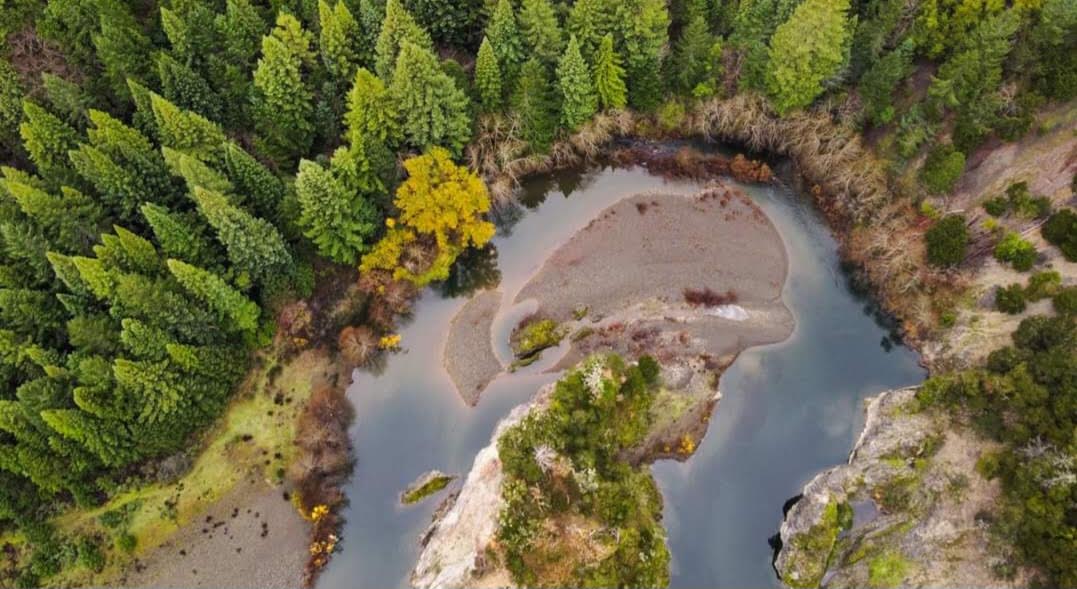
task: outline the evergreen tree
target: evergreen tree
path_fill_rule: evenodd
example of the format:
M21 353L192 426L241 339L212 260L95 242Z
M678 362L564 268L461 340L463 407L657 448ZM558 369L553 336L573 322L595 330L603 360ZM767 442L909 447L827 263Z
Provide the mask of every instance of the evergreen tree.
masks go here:
M348 141L353 144L369 145L371 141L377 141L389 147L397 145L401 139L401 132L399 120L399 106L390 94L382 80L375 76L364 68L360 68L356 75L354 84L348 95L348 110L345 116Z
M253 98L255 122L260 148L278 161L284 163L305 154L309 149L314 135L313 114L314 110L313 93L304 80L304 69L312 60L310 33L304 31L296 18L286 13L278 15L276 28L262 40L262 56L254 73L255 92Z
M250 0L226 0L224 12L216 17L214 23L217 33L222 40L223 58L228 62L245 65L252 62L257 53L260 40L267 30L268 26Z
M379 77L385 80L393 79L398 56L402 51L405 44L410 43L427 50L432 51L433 43L428 33L419 25L399 0L387 0L385 8L385 14L376 43L375 52L376 56L375 65L375 71Z
M238 271L246 275L249 280L260 283L276 273L286 273L291 267L291 257L281 235L271 224L248 213L229 203L225 196L197 187L192 193L201 213L216 231L218 240L225 246L229 258Z
M519 15L519 28L525 42L527 54L538 59L551 66L557 63L565 46L565 41L555 12L549 0L522 0L522 6Z
M681 32L681 37L675 45L671 66L674 87L682 93L700 96L707 96L713 94L717 85L718 72L720 68L721 45L711 33L704 14L696 10Z
M596 55L593 71L594 83L599 106L604 109L620 109L625 107L627 103L627 91L624 80L625 74L619 54L614 50L612 34L608 34L603 37Z
M475 85L478 91L483 109L488 112L495 112L500 110L503 100L503 93L501 73L495 52L487 37L483 37L478 53L475 68Z
M534 151L541 152L547 150L552 142L557 129L558 115L558 105L551 91L551 84L545 67L536 59L532 58L524 64L510 103L513 112L519 119L522 138L529 143Z
M321 57L328 72L342 85L351 82L360 63L362 35L359 24L343 1L338 0L333 7L325 0L319 0L318 8L320 29L319 42Z
M771 41L767 82L767 91L775 108L781 115L793 109L808 106L823 90L823 83L838 73L847 60L846 48L850 33L847 14L849 7L849 0L805 0L793 13L789 20L777 28Z
M196 158L186 154L167 147L162 147L162 153L167 164L172 173L184 179L189 191L198 186L210 190L223 193L233 193L234 187L231 182L223 175ZM233 200L236 204L242 204L242 196L237 195Z
M668 42L669 14L664 0L627 0L624 6L626 12L621 15L625 18L626 73L630 104L635 108L644 111L651 111L661 102L663 95L661 72L663 51Z
M340 263L354 264L380 226L380 215L367 196L360 190L350 189L334 172L333 167L341 167L340 162L328 170L311 161L303 160L300 164L296 184L297 197L301 208L301 214L298 223L318 248L320 254ZM345 148L341 148L334 156L334 162L351 156Z
M486 30L486 38L489 39L501 70L503 87L513 87L521 65L525 60L524 42L520 32L511 0L499 0Z
M442 71L434 54L430 50L405 41L397 62L389 92L400 113L402 130L407 143L422 150L434 146L443 146L458 154L470 138L471 122L468 110L469 100L450 77Z
M588 67L580 52L578 43L575 36L571 36L564 54L561 59L557 69L558 82L562 98L561 119L561 124L571 131L590 120L597 110L597 100Z
M218 313L222 320L229 322L232 328L252 334L257 329L260 310L257 305L214 273L175 259L169 259L167 263L168 269L180 284L192 294L203 301Z
M268 219L277 219L281 202L284 198L285 188L280 179L251 155L234 143L227 142L224 149L224 169L229 179L234 186L237 193L243 195L244 199L258 216Z
M894 115L894 110L892 105L893 93L898 83L910 73L915 45L910 39L886 54L864 73L860 80L859 89L864 105L865 117L873 124L885 124L891 121Z
M205 161L217 161L221 156L226 137L218 125L196 113L183 110L161 96L151 93L150 98L157 136L161 144Z
M612 14L609 14L611 6L604 0L577 0L573 5L566 22L566 28L569 33L576 36L580 46L580 50L585 59L593 61L605 35L612 34L613 26L611 20Z
M76 131L53 115L29 100L24 100L22 105L25 118L19 128L23 143L40 176L51 186L57 187L61 185L77 185L76 175L70 164L68 152L78 146L79 137Z
M198 225L178 214L170 211L165 207L151 203L144 203L141 208L141 212L150 226L158 243L165 255L194 264L203 265L213 262L212 249Z
M87 118L87 113L94 103L94 99L85 92L81 86L51 73L45 72L42 75L42 86L53 111L66 123L77 129L84 128ZM21 119L21 107L17 102L15 107L19 109L18 114ZM18 90L18 85L5 91ZM0 62L0 70L4 66ZM1 105L4 99L0 99Z
M22 118L22 104L23 92L16 73L14 69L6 59L0 59L0 150L9 154L13 153L16 139L18 135L19 124Z
M483 0L406 0L407 8L421 26L430 33L434 40L441 44L456 46L469 46L474 42L478 27L478 21L482 13Z
M113 94L122 99L129 98L127 79L132 78L145 82L151 81L151 58L153 47L148 37L144 34L136 20L125 3L120 0L99 0L96 5L99 18L99 32L93 36L93 42L99 62L103 65L104 73L110 84Z
M219 96L210 86L201 75L186 65L180 63L166 53L160 53L158 57L158 76L160 80L163 96L181 108L195 112L211 120L220 120L222 110Z

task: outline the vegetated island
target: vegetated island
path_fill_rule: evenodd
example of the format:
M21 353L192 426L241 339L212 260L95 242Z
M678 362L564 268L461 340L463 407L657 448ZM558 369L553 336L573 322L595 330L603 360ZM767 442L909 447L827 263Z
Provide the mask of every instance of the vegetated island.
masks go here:
M544 388L499 423L489 446L479 452L461 490L442 505L422 539L423 549L410 580L417 587L552 586L664 586L668 581L669 555L661 522L662 500L647 466L659 458L687 459L698 447L719 397L718 377L743 348L787 338L794 320L780 298L788 266L783 242L772 224L746 196L727 186L715 185L694 195L640 194L611 205L552 254L515 298L538 300L538 318L529 318L513 337L518 352L534 355L562 336L571 344L553 366L570 368L560 381ZM472 357L470 349L447 349L447 363Z

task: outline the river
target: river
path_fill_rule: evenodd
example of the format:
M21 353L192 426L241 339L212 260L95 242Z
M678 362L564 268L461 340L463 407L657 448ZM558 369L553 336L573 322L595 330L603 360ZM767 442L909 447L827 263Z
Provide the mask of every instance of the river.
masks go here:
M835 242L808 199L782 185L743 187L774 222L789 252L790 270L782 296L798 322L787 342L746 350L720 379L723 396L706 438L688 463L659 462L653 470L666 501L665 518L673 560L671 587L777 587L767 539L779 529L782 505L819 469L845 460L862 422L861 401L873 393L918 382L925 376L911 350L890 345L885 328L877 322L869 303L850 290L837 258ZM415 477L433 468L465 476L477 451L487 444L496 421L557 375L543 374L540 365L494 381L476 408L467 407L456 393L442 364L442 347L452 318L467 300L464 296L449 298L429 288L415 306L412 318L400 330L403 348L376 373L358 371L348 393L358 412L351 432L358 464L346 491L350 501L342 545L318 582L319 589L380 589L404 587L419 550L417 542L441 496L410 507L399 506L399 493ZM580 173L549 174L527 182L521 201L528 205L527 212L495 237L501 291L510 300L552 251L606 207L628 195L651 190L694 192L700 185L691 182L665 181L640 169L603 169ZM494 331L505 335L507 322L501 321Z

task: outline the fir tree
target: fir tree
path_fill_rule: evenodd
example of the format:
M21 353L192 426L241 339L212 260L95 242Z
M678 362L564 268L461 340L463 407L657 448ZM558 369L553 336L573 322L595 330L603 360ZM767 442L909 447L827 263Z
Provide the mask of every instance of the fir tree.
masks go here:
M873 124L885 124L891 121L894 115L894 110L892 105L893 93L897 85L911 70L911 64L914 51L914 44L910 39L886 54L864 73L859 84L859 90L864 103L864 112L867 119Z
M520 32L511 0L499 0L486 30L486 38L490 41L502 74L502 85L511 88L514 84L521 65L525 60L524 42Z
M510 103L513 112L519 118L522 138L529 143L534 150L541 152L547 150L552 142L557 129L558 111L556 100L551 91L551 85L545 65L533 58L524 64Z
M319 0L318 7L320 31L319 42L321 57L328 72L341 84L349 83L353 78L360 62L362 36L359 24L342 0L337 0L335 6L331 6L326 0Z
M269 27L249 0L226 0L225 11L216 17L214 23L218 34L222 40L223 56L226 61L244 65L251 63L257 53L260 40Z
M805 0L793 13L789 20L777 28L771 41L767 82L768 93L776 110L783 114L792 109L808 106L823 90L823 82L838 73L847 59L846 50L850 33L847 15L849 4L848 0Z
M88 110L94 105L94 99L85 92L81 86L51 73L45 72L42 75L42 86L53 111L68 124L77 129L82 129L85 125ZM18 91L18 86L3 90L9 92ZM19 109L18 114L21 119L21 107L17 102L15 107ZM0 110L4 100L0 98ZM0 89L5 85L0 83ZM0 70L4 65L0 63ZM4 115L0 115L1 120Z
M14 69L6 59L0 59L0 148L7 152L12 152L18 133L19 124L22 118L22 104L23 92L16 73Z
M227 142L224 149L224 169L229 179L234 186L237 193L243 195L245 200L258 216L268 219L276 219L279 212L279 208L285 194L285 188L280 179L251 155L234 143Z
M245 274L254 282L262 282L273 274L287 272L291 265L291 257L281 235L271 224L248 213L229 203L225 196L197 187L192 193L201 213L216 231L218 240L225 246L229 258L238 271Z
M97 5L99 17L99 32L92 37L98 59L103 66L105 75L110 83L112 91L117 97L124 99L128 98L127 78L132 78L145 82L151 81L151 57L153 50L150 40L142 31L125 3L119 0L101 0Z
M373 139L390 147L397 145L400 140L399 106L389 93L383 81L364 68L360 68L356 74L354 83L347 100L348 110L345 116L348 141L353 144L361 144L368 145Z
M594 83L599 105L604 109L620 109L625 107L627 103L627 92L624 80L625 74L619 54L614 50L612 34L608 34L603 37L595 58L595 62L593 70Z
M671 65L675 88L684 94L707 95L712 94L716 85L717 71L720 66L720 45L710 31L704 15L700 11L696 11L682 30L681 35L675 46Z
M313 162L303 160L300 164L295 189L302 212L298 222L323 256L344 264L353 264L364 251L380 225L380 214L363 192L349 188L332 169L328 170ZM335 162L342 158L351 157L345 148L341 148L333 158Z
M158 57L158 74L161 84L163 96L181 108L193 111L211 120L220 120L221 112L221 105L219 96L210 86L201 75L189 67L177 61L166 53L161 53Z
M212 249L198 225L178 214L170 211L165 207L151 203L144 203L141 208L141 212L150 226L158 243L165 255L194 264L205 265L213 261L212 256Z
M551 65L556 64L565 46L565 41L555 12L549 0L522 0L522 6L519 15L519 28L525 42L527 54L536 57L545 63Z
M158 138L162 145L181 151L205 161L217 161L221 156L226 137L218 125L196 113L183 110L161 96L150 93L151 103Z
M260 310L257 305L214 273L175 259L168 259L167 263L168 269L181 285L192 294L203 301L218 313L222 320L226 321L237 330L252 333L257 329Z
M576 129L581 124L590 120L597 110L597 101L589 70L587 65L580 53L579 46L575 36L571 36L564 54L561 59L557 69L558 83L562 97L561 118L561 124L571 131Z
M298 157L308 151L314 136L313 115L314 111L313 94L304 79L304 69L312 59L310 34L303 30L298 20L285 12L278 16L276 29L262 39L262 56L254 73L255 92L253 97L254 113L260 148L274 158L283 163Z
M429 35L415 20L405 8L400 0L387 0L384 19L381 26L375 49L376 58L375 63L375 71L379 77L385 80L393 79L398 56L402 51L405 44L410 43L427 50L432 50L433 44Z
M466 144L471 135L471 120L468 112L469 100L450 77L442 71L435 56L430 50L405 41L397 62L389 92L400 113L402 130L407 143L417 148L424 149L434 146L443 146L458 154Z
M668 41L669 14L664 0L628 0L625 4L626 12L622 14L626 19L625 42L627 67L626 67L629 102L637 109L647 111L654 109L663 98L663 93L661 76L662 52Z
M468 46L474 42L479 18L482 14L483 0L406 0L407 8L422 27L430 33L434 40L441 44L457 46Z
M24 100L22 105L25 118L19 129L23 144L41 177L52 186L69 185L77 185L76 175L70 164L68 152L78 146L79 137L76 131L53 115L29 100Z
M475 84L484 110L488 112L495 112L501 109L503 101L503 92L501 74L496 55L488 39L484 36L478 52L475 68Z
M604 0L577 0L573 5L566 22L566 28L569 33L576 36L580 46L580 50L585 59L593 61L604 36L612 33L611 15L607 13L610 7Z

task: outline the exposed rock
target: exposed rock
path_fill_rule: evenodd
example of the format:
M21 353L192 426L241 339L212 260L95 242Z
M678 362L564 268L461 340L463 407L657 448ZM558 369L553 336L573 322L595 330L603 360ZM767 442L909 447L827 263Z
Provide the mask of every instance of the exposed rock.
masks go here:
M1002 547L998 546L978 518L995 503L999 492L997 482L985 480L975 470L975 464L985 447L984 442L938 413L917 412L914 387L883 393L867 401L865 427L847 463L822 472L805 486L801 498L788 510L780 531L782 546L774 565L784 583L793 587L936 586L1019 586L1028 580L1022 573L1011 579L998 578L992 570L1007 559Z

